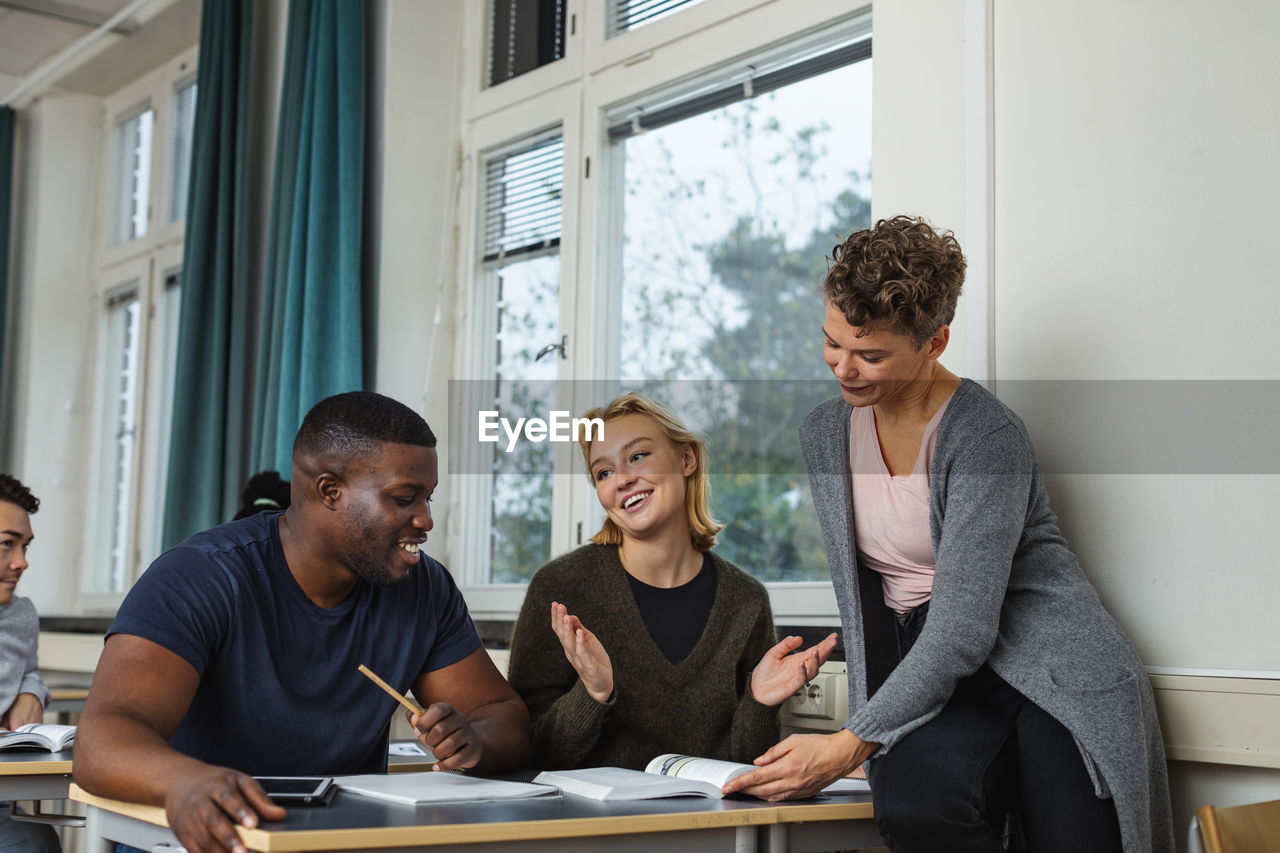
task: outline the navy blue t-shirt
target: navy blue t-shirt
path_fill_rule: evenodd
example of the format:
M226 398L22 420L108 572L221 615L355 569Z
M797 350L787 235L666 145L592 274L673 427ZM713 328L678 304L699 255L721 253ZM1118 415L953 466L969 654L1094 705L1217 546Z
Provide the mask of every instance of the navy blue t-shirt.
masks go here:
M308 600L286 565L278 531L279 513L263 513L195 535L157 559L140 578L126 598L108 632L134 635L153 641L187 660L202 676L189 710L169 742L176 750L203 761L257 775L326 775L385 772L390 718L397 704L356 669L362 662L396 688L406 691L418 676L456 663L482 646L460 592L443 566L424 554L403 584L379 588L360 581L346 601L328 610Z

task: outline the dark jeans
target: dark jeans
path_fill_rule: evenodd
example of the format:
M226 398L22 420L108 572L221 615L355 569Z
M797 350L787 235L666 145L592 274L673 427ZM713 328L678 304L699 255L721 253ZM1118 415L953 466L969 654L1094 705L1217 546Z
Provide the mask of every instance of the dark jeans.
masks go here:
M959 853L1006 850L1005 828L1011 814L1016 814L1013 848L1031 851L1098 853L1122 850L1118 821L1113 801L1097 797L1076 743L1066 728L985 666L961 681L939 715L898 742L887 754L872 761L869 768L877 825L892 850L907 853L932 850ZM916 641L927 615L927 603L898 625L900 653L905 654Z
M51 826L41 824L19 821L10 816L10 802L0 802L0 853L60 853L61 845L57 834Z

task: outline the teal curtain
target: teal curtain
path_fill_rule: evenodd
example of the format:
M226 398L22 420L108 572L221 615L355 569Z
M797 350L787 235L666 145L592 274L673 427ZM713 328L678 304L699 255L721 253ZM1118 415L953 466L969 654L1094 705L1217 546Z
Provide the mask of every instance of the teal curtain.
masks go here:
M249 110L250 47L253 0L204 0L203 5L188 205L186 214L181 305L163 535L165 548L189 535L229 519L245 477L244 462L246 347L252 340L248 333L248 206L247 129Z
M10 259L10 239L11 225L13 162L15 126L15 114L11 108L3 105L0 109L0 400L3 400L3 385L6 343L8 287L8 275ZM8 428L9 424L0 422L0 428Z
M361 272L365 94L364 15L362 0L295 0L290 4L274 171L260 337L253 437L253 468L290 471L293 436L309 408L325 396L362 387Z

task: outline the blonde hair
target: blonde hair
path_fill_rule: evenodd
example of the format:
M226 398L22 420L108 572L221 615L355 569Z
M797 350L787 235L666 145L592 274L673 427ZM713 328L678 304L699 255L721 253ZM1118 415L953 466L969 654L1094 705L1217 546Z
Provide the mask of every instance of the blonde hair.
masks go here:
M662 404L640 394L632 392L619 396L601 408L593 408L581 416L587 419L600 419L606 422L630 414L640 414L649 417L660 427L666 438L676 446L692 448L695 458L695 470L687 478L684 505L689 524L692 545L696 551L704 552L716 545L716 534L725 527L712 517L709 509L710 487L708 472L708 451L701 437L684 426L671 410ZM606 517L603 527L589 540L597 544L621 545L623 541L622 532L612 520ZM586 429L579 443L587 469L587 476L595 485L591 472L591 431Z

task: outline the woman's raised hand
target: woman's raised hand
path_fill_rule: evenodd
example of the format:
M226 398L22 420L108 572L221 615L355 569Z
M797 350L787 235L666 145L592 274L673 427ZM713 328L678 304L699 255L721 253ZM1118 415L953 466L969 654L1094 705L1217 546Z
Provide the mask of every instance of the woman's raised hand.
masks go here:
M568 613L566 607L553 601L551 605L551 625L565 652L566 657L579 675L590 696L598 702L605 703L613 693L613 676L610 658L596 636L585 628L577 617Z
M758 703L768 706L777 706L806 685L816 676L821 666L829 657L837 642L837 634L832 633L821 642L802 652L790 654L803 643L801 636L788 636L767 652L753 671L751 678L751 689L753 697Z

